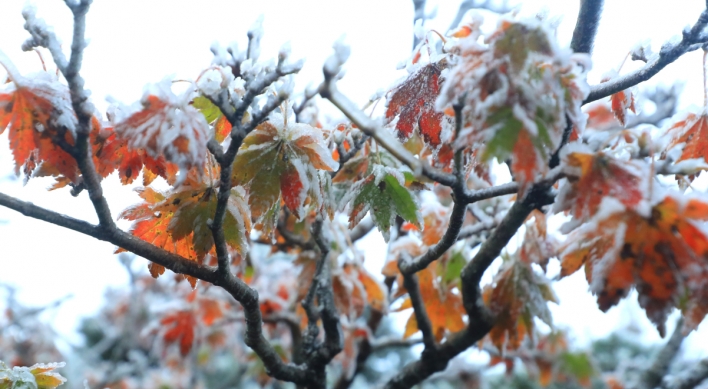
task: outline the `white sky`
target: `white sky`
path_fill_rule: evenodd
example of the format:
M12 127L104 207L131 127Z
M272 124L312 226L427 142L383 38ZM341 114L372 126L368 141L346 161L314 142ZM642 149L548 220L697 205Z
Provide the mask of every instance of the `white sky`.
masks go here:
M245 47L247 30L260 14L265 16L261 58L274 57L282 42L291 41L294 59L306 57L306 67L296 79L298 91L321 80L321 66L331 52L331 44L344 33L352 49L346 75L339 88L360 104L379 89L385 89L405 74L396 70L396 65L409 56L412 43L412 5L410 0L368 0L346 1L322 0L198 1L101 0L94 3L88 15L87 33L91 43L86 51L82 73L98 107L105 108L107 95L129 104L141 98L143 85L159 81L167 75L193 79L211 62L210 46L215 40L224 45L235 40ZM127 276L113 254L113 245L19 215L0 206L0 283L9 283L20 287L20 299L29 304L45 304L68 294L75 295L50 318L59 332L70 339L78 317L92 313L101 305L105 287L125 285ZM694 23L706 3L701 0L624 0L607 2L595 47L590 83L596 83L602 73L618 65L632 46L643 39L650 39L656 52L666 39L679 34L684 26ZM553 308L556 324L570 329L580 344L620 327L635 326L644 330L647 341L659 341L658 336L632 296L605 315L597 309L594 297L587 292L587 284L580 273L554 284L562 305ZM76 217L95 222L96 218L85 193L75 199L65 190L48 193L44 190L51 181L33 178L27 186L10 179L12 163L5 134L0 139L0 192ZM0 0L0 47L23 73L39 70L40 64L35 53L23 53L19 47L27 37L21 15L24 1ZM701 53L690 53L665 69L649 84L685 81L681 106L702 105ZM561 44L568 45L577 13L578 0L524 1L523 14L534 14L546 5L550 15L562 18L558 33ZM39 15L52 25L67 48L70 42L70 13L61 0L34 0ZM104 189L114 216L140 199L128 188L121 187L114 176L104 181ZM427 25L445 32L456 11L458 0L428 0L428 11L438 6L438 16ZM372 234L361 242L361 247L367 247L367 265L375 275L380 273L384 240ZM685 346L695 357L708 356L708 325L704 323L687 341ZM641 64L626 63L623 73ZM335 114L328 103L323 103L324 112Z

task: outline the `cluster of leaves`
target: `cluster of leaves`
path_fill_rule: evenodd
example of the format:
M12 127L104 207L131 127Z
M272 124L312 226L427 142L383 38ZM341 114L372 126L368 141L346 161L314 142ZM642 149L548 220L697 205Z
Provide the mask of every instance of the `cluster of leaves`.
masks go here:
M58 187L88 188L100 212L100 184L95 181L116 171L122 184L132 184L142 173L141 202L123 211L118 217L134 222L116 252L136 246L152 256L148 271L156 279L169 268L185 271L174 280L186 279L192 287L174 282L167 291L149 277L134 281L134 292L103 314L105 321L119 322L128 344L97 328L85 328L102 359L115 365L139 358L151 359L156 349L179 371L187 363L208 364L215 353L247 366L250 379L262 386L272 383L270 376L304 366L308 373L325 375L324 367L343 349L338 360L341 386L349 385L378 342L377 331L388 312L411 310L400 341L408 345L422 340L426 348L422 358L434 358L439 349L469 338L494 356L492 364L503 362L511 369L516 354L544 385L571 380L588 386L595 370L586 355L569 352L564 335L555 331L548 302L559 303L547 271L551 257L560 259L560 279L583 269L601 310L607 311L635 288L641 305L663 335L666 318L675 307L683 312L686 332L696 328L708 313L708 235L699 223L708 220L708 200L673 189L654 176L672 173L689 182L706 166L706 113L686 115L675 120L662 139L653 140L647 128L622 128L637 109L631 90L615 92L608 103L581 111L590 90L585 80L590 58L559 47L547 21L502 16L495 30L485 36L477 16L438 45L427 35L413 52L407 79L387 93L384 126L368 126L361 111L351 114L349 104L337 104L353 122L334 125L317 120L297 121L304 105L292 106L287 100L292 90L287 48L280 51L277 65L258 60L259 27L250 31L248 50L214 48L215 62L179 95L169 79L147 88L142 99L132 107L114 106L105 118L76 111L78 99L62 81L49 73L24 77L1 55L10 80L0 92L0 132L8 130L16 168L28 177L53 176ZM368 271L355 242L376 226L389 245L382 283ZM336 45L336 55L326 64L321 96L339 100L330 84L348 51ZM147 387L144 373L93 378L102 385ZM481 266L476 282L499 255L503 262L489 285L464 285L473 266ZM563 213L570 219L561 230L567 239L561 245L548 230L548 216ZM490 167L493 158L509 167L513 183L495 182ZM101 220L102 239L122 236L109 221ZM57 378L40 366L11 374ZM161 311L151 310L148 297L174 300ZM521 225L523 233L518 249L502 251ZM552 328L550 334L537 331L537 319ZM246 327L246 337L227 336L232 330ZM542 191L556 200L533 200ZM128 334L136 322L147 330ZM442 366L454 355L444 350ZM515 194L516 206L502 196ZM620 126L610 131L608 121Z
M6 366L1 360L0 363L0 388L5 389L53 389L65 383L66 379L53 370L66 366L65 363L36 364L29 367L18 367L16 366L11 369Z

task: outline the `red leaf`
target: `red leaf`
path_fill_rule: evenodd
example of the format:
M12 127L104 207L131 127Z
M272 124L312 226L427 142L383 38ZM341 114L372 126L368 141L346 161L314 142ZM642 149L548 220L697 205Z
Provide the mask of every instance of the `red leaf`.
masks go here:
M388 103L386 118L392 121L397 114L399 119L396 125L396 130L399 137L404 140L409 138L417 127L425 141L435 148L441 144L441 137L443 113L435 110L435 102L440 91L440 75L442 68L440 64L431 63L412 75L401 85L396 89Z
M195 319L192 313L187 311L179 311L165 317L160 321L162 325L168 328L163 337L164 341L169 344L179 342L180 353L184 356L188 354L192 347L194 336Z

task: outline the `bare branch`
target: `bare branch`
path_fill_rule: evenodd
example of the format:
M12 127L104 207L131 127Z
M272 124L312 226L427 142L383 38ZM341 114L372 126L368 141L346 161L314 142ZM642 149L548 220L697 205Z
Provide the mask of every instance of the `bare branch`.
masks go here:
M402 274L412 274L424 269L431 263L436 260L448 250L456 242L464 220L467 204L462 202L456 202L453 207L448 227L440 241L434 246L428 250L425 254L414 260L399 262L399 268Z
M415 26L419 19L423 24L425 21L425 12L426 0L413 0L414 12L414 16L413 25ZM414 33L413 48L414 50L420 42L420 40Z
M708 21L708 10L701 13L697 21L692 28L683 31L683 35L681 41L677 44L669 43L665 43L657 56L648 62L645 66L638 70L592 87L589 95L586 99L583 104L598 100L648 80L668 65L672 63L684 54L701 48L708 44L708 34L703 33Z
M412 305L418 328L419 328L423 336L423 342L425 346L425 351L433 351L436 347L435 338L430 320L427 313L425 305L420 294L420 289L417 276L415 273L406 273L401 270L404 278L404 286L408 292ZM399 261L399 269L404 260Z

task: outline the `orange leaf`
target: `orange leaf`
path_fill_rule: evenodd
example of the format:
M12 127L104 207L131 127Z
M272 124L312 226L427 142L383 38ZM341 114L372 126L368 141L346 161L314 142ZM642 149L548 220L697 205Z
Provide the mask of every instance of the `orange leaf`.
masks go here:
M696 328L708 312L708 262L704 259L708 254L708 236L693 223L708 220L708 203L695 199L680 201L671 196L666 196L662 201L653 206L650 213L644 214L624 207L616 201L608 198L601 206L606 209L601 216L578 228L569 235L561 256L562 276L572 273L584 264L592 292L598 296L598 306L604 311L617 304L634 285L638 293L640 305L644 308L650 320L656 324L661 334L665 331L665 318L679 302L686 299L683 311L687 331Z
M141 99L142 109L132 114L115 124L115 131L119 137L126 140L129 148L145 150L151 157L156 158L163 157L168 161L175 163L185 172L192 167L201 167L205 162L207 137L209 126L204 117L199 111L182 98L175 96L171 90L171 85L168 81L158 85L155 94L148 93Z
M564 169L568 174L568 183L562 188L556 205L554 209L557 212L569 210L572 216L580 220L585 220L596 213L601 202L604 198L610 196L616 198L624 205L628 207L635 207L644 199L645 187L643 177L647 177L649 173L642 170L639 165L626 161L617 160L603 153L571 152L563 157Z

